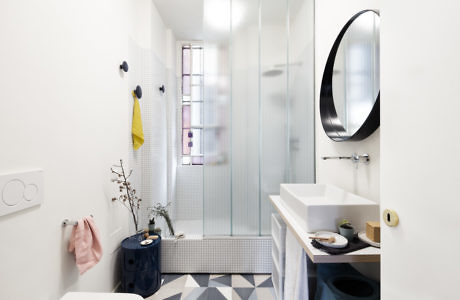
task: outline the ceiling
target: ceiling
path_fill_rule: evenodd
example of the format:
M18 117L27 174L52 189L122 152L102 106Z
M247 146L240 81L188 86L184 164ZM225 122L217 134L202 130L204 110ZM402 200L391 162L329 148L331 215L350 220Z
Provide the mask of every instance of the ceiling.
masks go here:
M177 40L203 40L203 24L204 0L153 0L154 3L166 26L173 30ZM286 19L286 2L279 0L270 0L262 2L262 22L265 24L272 23L277 24L284 23ZM240 25L247 26L252 23L258 23L258 0L232 0L234 8L240 7L242 20ZM289 4L291 14L295 14L300 8L304 0L290 0ZM228 7L229 0L208 1L210 3L221 3L218 6ZM211 17L222 19L221 10L216 9L215 14L211 13Z
M172 29L175 35L178 40L203 40L203 0L153 0L154 3L165 24L168 28Z

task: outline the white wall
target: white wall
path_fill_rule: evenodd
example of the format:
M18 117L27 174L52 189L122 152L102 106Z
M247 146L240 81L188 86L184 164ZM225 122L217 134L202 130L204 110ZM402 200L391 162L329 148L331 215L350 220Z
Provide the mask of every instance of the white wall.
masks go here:
M165 30L150 22L161 22L155 15L150 0L59 1L55 0L31 1L4 0L0 4L0 31L2 64L0 98L0 174L33 168L44 168L45 182L45 197L43 205L0 218L0 235L3 241L0 248L0 299L58 299L66 290L111 291L118 281L118 262L116 252L121 240L133 231L125 208L109 200L118 193L110 181L110 166L122 158L134 167L139 165L139 153L133 155L130 132L133 100L130 93L137 79L148 82L142 78L147 72L139 69L142 51L150 49L152 44L161 58L166 56L161 43L154 44L156 34L152 34L151 26L161 34ZM77 219L92 213L101 232L104 255L101 262L82 276L78 275L72 254L66 251L71 228L61 228L63 218ZM131 64L128 74L119 73L118 66L124 60ZM141 101L149 99L145 95Z
M451 300L460 298L458 286L459 270L458 251L460 244L458 239L460 224L458 213L460 209L458 188L460 180L460 144L457 130L460 110L458 87L460 63L459 2L452 0L439 2L409 0L396 3L392 1L382 1L381 44L381 76L382 80L381 131L381 153L382 161L381 184L381 208L395 209L401 221L398 227L382 226L382 299L405 299L409 300L442 299Z
M315 30L316 34L315 43L315 70L316 116L316 183L331 183L377 202L380 201L379 177L380 169L380 133L379 129L366 139L359 142L335 142L329 139L322 128L319 110L319 96L324 67L331 48L338 34L346 22L355 14L364 9L378 9L380 5L380 0L354 0L350 1L332 0L316 1L315 8ZM323 161L320 156L348 156L355 152L360 154L367 153L371 156L371 162L368 166L360 164L358 170L348 161L331 160Z
M380 9L380 0L354 0L350 1L332 0L315 1L315 64L316 124L316 182L334 184L346 190L368 198L376 202L380 202L380 128L365 140L357 142L335 142L329 139L322 128L319 109L319 96L324 68L331 48L338 34L346 22L356 13L365 9ZM357 170L349 160L322 160L320 156L348 156L355 152L361 154L366 152L370 155L371 161L369 165L360 164ZM380 276L379 264L354 264L355 268L370 277L378 280Z

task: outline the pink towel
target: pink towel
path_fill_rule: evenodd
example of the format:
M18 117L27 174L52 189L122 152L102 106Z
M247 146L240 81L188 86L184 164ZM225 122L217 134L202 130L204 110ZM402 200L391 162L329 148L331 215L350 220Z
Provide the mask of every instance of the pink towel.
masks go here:
M69 243L68 250L70 252L75 252L76 263L80 273L80 275L84 273L99 262L102 256L102 249L99 231L96 226L92 217L86 217L78 221L78 225L74 226L72 232Z

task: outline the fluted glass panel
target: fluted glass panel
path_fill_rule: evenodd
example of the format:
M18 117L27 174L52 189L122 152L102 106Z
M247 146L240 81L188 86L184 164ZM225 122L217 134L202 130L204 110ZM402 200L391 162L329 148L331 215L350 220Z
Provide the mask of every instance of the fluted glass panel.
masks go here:
M204 98L203 121L204 125L203 134L203 151L204 155L203 176L204 182L203 189L203 206L204 210L203 229L204 235L231 235L231 125L231 77L230 54L230 26L231 4L230 0L204 0L204 7Z
M201 106L202 120L191 114L193 135L203 135L203 158L196 158L203 160L203 223L204 235L270 235L270 215L273 210L268 195L279 195L279 184L287 182L314 182L314 0L204 0L204 77L191 77L192 86L204 80L204 91L190 89L191 106ZM194 104L194 99L204 98L204 104ZM202 121L203 128L195 128ZM201 67L193 65L192 71Z
M261 71L261 145L261 208L260 231L262 235L270 234L270 214L272 207L269 201L269 195L278 195L280 183L287 182L288 162L288 135L287 130L288 126L287 95L287 48L288 42L287 37L287 1L280 1L262 0L261 7L260 67Z
M288 87L289 105L289 182L298 183L313 183L315 179L314 170L314 96L314 0L289 0L289 22L288 73L289 83Z
M232 235L259 235L259 219L260 215L259 204L259 75L258 67L259 54L259 0L232 0L232 26L231 47L232 83L232 192Z

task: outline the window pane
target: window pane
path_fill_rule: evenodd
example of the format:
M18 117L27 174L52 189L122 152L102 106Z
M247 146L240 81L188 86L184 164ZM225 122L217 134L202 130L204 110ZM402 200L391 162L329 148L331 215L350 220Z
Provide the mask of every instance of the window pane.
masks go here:
M191 161L191 158L187 156L188 157L183 156L185 157L182 157L182 164L185 165L189 165Z
M192 164L197 165L202 165L204 161L202 154L202 128L191 129L192 126L199 127L203 125L203 73L203 51L202 46L183 45L182 50L182 137L182 164L188 165Z
M192 140L193 142L193 146L191 150L191 154L194 155L200 155L201 153L201 129L192 129L193 136Z
M191 113L191 124L194 126L198 126L202 125L202 103L192 103L191 106L192 106Z
M190 105L183 105L182 108L182 127L185 128L190 128L191 126L191 116Z
M191 138L189 138L189 129L183 129L182 140L182 154L185 155L190 155L191 151L191 149L189 146L190 141L191 143Z
M202 165L203 163L203 159L204 161L203 157L193 157L191 158L192 160L192 164L195 165Z
M192 84L195 85L201 85L202 83L202 76L200 75L192 75Z
M191 94L192 98L192 101L202 101L202 87L200 86L192 86Z
M202 60L202 49L198 48L193 48L192 51L192 68L193 74L202 74L203 72L203 70L202 65L203 67Z
M182 85L182 91L183 95L190 95L190 77L189 75L185 75L183 76Z
M186 48L183 48L182 52L183 60L183 69L182 73L185 74L190 74L190 58L191 50Z

